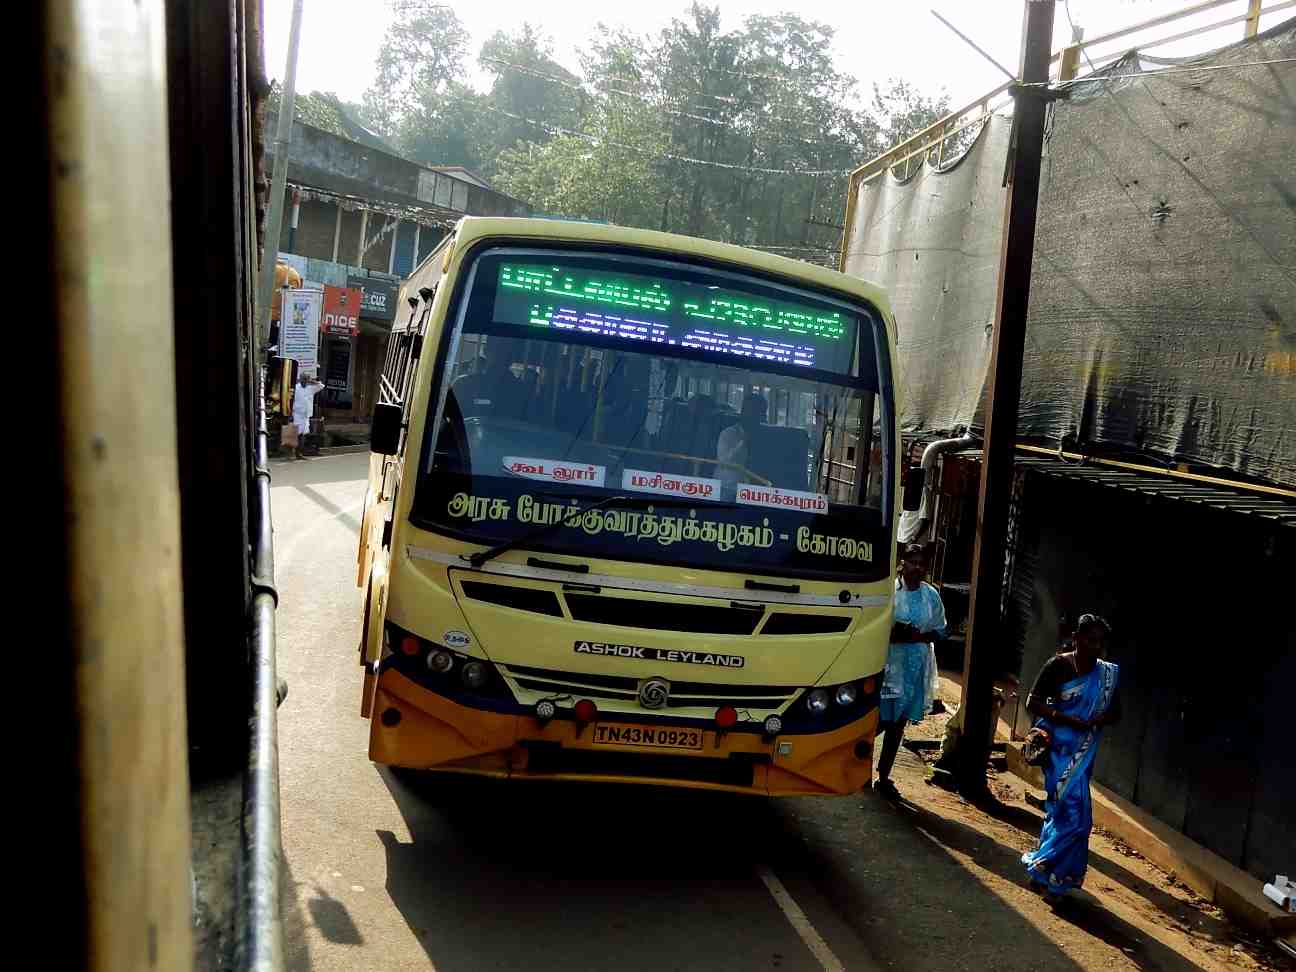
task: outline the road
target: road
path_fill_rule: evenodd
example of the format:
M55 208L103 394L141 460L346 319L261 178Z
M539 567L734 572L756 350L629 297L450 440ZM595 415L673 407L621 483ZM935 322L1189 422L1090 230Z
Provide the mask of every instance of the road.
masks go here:
M747 797L629 787L447 782L391 773L366 759L368 723L359 716L360 671L356 660L361 598L354 582L356 544L369 456L361 454L273 464L272 499L275 524L280 672L290 686L279 720L289 963L291 970L660 970L705 968L805 970L897 968L1037 969L1122 968L1185 970L1211 965L1181 959L1182 943L1158 941L1134 911L1128 921L1102 903L1074 918L1058 918L1021 888L1019 856L1037 818L971 819L952 801L934 805L917 759L903 749L896 774L907 801L898 809L868 796L770 801ZM1122 883L1127 867L1094 863Z
M356 658L360 596L354 582L356 540L368 459L363 453L275 465L272 498L276 530L280 674L289 681L289 696L280 713L284 846L293 887L288 928L292 969L344 969L667 969L705 966L814 972L825 968L871 968L870 958L851 930L796 871L778 868L768 805L748 798L615 787L512 786L412 778L373 766L366 757L367 723L358 714L360 674Z

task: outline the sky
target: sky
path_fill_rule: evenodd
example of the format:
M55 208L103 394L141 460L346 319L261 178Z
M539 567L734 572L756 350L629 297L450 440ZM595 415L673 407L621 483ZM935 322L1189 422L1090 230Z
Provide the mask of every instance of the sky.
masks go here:
M954 108L970 103L1005 80L1002 74L937 20L930 11L937 10L1005 67L1017 68L1024 3L1019 0L925 0L901 4L882 0L709 0L720 7L724 27L737 27L746 16L790 11L836 28L835 51L838 67L857 78L865 95L874 83L902 77L927 94L948 93ZM556 60L579 74L578 50L600 23L653 34L688 11L689 0L613 3L602 0L551 0L546 4L513 0L451 1L451 5L471 34L471 85L484 90L490 78L476 66L476 51L497 30L513 31L529 20L553 39ZM305 0L297 79L298 92L332 91L346 100L359 101L372 78L374 59L393 17L388 0ZM1071 38L1067 14L1090 38L1189 6L1189 0L1070 0L1058 3L1055 18L1055 51ZM284 76L292 0L264 0L266 69L272 79ZM1091 51L1097 60L1143 41L1243 14L1247 0L1228 0L1222 7ZM1157 56L1186 56L1242 39L1241 23L1148 51ZM1262 30L1292 15L1290 10L1265 16Z

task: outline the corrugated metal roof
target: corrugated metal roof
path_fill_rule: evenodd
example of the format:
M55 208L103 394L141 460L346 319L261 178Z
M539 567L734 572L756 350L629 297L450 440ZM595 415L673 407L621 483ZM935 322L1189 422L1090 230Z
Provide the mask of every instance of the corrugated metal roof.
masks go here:
M1150 496L1204 505L1239 514L1263 517L1275 521L1282 526L1296 528L1296 501L1277 496L1231 489L1211 484L1135 472L1101 465L1045 458L1030 458L1017 456L1017 466L1042 475L1084 480L1095 484Z

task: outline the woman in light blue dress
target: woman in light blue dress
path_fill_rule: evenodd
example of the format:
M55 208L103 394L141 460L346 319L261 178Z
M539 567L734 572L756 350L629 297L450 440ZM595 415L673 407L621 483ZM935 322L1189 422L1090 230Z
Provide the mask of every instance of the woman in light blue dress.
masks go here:
M931 712L936 674L932 641L944 637L946 621L942 600L936 589L926 582L927 562L923 547L912 543L904 551L894 597L894 621L879 705L879 731L885 733L878 762L878 778L873 789L889 798L897 798L898 794L890 776L907 723L920 721Z
M1027 710L1038 718L1033 731L1042 729L1050 740L1043 768L1046 786L1045 817L1037 848L1022 857L1032 888L1044 894L1051 903L1059 902L1068 891L1081 886L1087 869L1088 841L1093 826L1090 781L1102 728L1119 720L1118 666L1099 657L1109 630L1103 618L1087 613L1079 618L1073 641L1074 651L1055 655L1041 671L1028 698Z

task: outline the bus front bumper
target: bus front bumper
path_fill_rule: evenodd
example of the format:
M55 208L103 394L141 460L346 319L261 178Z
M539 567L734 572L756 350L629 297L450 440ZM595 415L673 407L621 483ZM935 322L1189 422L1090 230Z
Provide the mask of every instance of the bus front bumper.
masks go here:
M849 794L863 789L871 779L872 744L877 724L876 707L856 721L824 733L783 735L771 740L753 732L701 730L701 749L683 750L597 743L594 728L561 718L542 723L530 715L506 714L468 707L425 689L397 671L383 671L374 689L369 755L377 763L419 769L505 778L653 784L778 796ZM616 716L617 727L636 726L634 720Z

